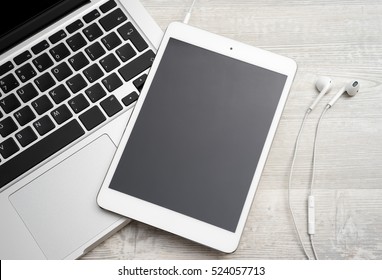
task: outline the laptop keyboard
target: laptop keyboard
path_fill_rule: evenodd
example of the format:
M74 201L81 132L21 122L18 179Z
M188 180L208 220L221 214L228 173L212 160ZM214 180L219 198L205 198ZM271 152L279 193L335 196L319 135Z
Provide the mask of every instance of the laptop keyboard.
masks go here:
M76 19L65 27L4 63L0 67L0 189L12 181L78 139L91 133L120 113L129 109L136 100L146 78L146 71L151 65L155 55L146 41L125 13L114 0L110 0L80 18ZM114 94L116 89L129 82L134 86L135 90L122 96Z

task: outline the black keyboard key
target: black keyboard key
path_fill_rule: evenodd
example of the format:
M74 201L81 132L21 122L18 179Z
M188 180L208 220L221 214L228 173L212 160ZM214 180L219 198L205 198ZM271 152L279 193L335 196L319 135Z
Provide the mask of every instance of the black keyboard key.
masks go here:
M80 120L88 131L92 130L94 128L99 125L106 120L106 118L98 107L99 106L95 106L93 107L82 114L79 118Z
M55 126L53 122L48 115L45 115L45 116L34 122L33 125L39 134L42 136L44 135L53 129L54 129Z
M70 58L69 57L69 61L74 70L78 71L84 67L89 64L89 62L85 55L81 52L78 53Z
M59 44L51 49L50 48L50 52L54 59L58 62L70 55L70 51L69 50L65 45L64 43L61 43Z
M79 74L77 74L71 78L66 82L68 86L72 92L72 93L76 93L78 92L87 86L87 84L84 78Z
M105 54L106 53L104 49L99 42L96 42L90 46L89 47L85 49L85 51L91 60L93 60L93 61L99 58Z
M67 39L66 41L71 49L75 52L76 51L80 49L87 44L86 41L80 33L76 33L76 34Z
M90 12L83 17L83 20L86 22L84 23L89 23L94 20L100 16L100 12L99 14L98 10L94 10Z
M54 76L55 76L58 81L61 81L65 79L70 76L73 72L72 71L69 67L66 62L62 62L62 63L52 68L52 72Z
M40 97L32 102L31 104L34 109L37 113L37 114L41 115L51 109L53 106L52 102L49 99L46 95L44 95Z
M103 31L100 28L96 23L94 23L85 28L83 30L84 35L87 37L90 42L94 41L94 40L103 35Z
M79 94L81 95L78 95L73 98L68 102L70 106L75 113L79 113L85 109L90 105L88 101L86 99L83 94Z
M84 25L80 19L77 20L66 27L66 29L69 33L73 33L84 26Z
M72 120L46 137L37 142L33 145L10 160L1 165L0 166L0 187L2 187L18 177L55 153L71 143L83 135L84 131L76 120Z
M118 60L113 53L110 53L110 54L100 60L100 63L106 72L109 72L113 70L118 67L121 63Z
M132 58L136 55L136 52L129 43L126 44L116 50L116 52L120 59L124 62L125 62Z
M15 63L18 65L22 64L23 63L32 57L32 54L27 50L25 51L14 58Z
M154 52L152 50L148 50L143 54L138 57L118 70L120 74L121 74L125 81L129 81L130 80L141 73L142 72L148 69L152 64L154 60L155 56Z
M118 77L116 73L112 73L112 74L102 80L102 82L106 89L110 92L114 91L114 90L123 85L123 83L119 77Z
M55 82L51 75L47 72L45 73L39 77L35 79L35 83L42 93L43 92L47 90L55 85Z
M24 65L15 71L20 80L24 83L31 79L32 78L37 75L36 71L35 71L31 65L31 64L28 63Z
M141 76L140 77L133 81L134 86L136 87L139 92L141 92L142 89L145 82L147 78L147 74L145 74Z
M0 154L4 157L2 158L6 159L11 156L18 151L19 151L19 148L15 141L14 142L13 138L10 138L0 143ZM3 176L3 174L0 175Z
M38 93L34 86L33 87L32 83L29 83L24 86L20 88L16 91L19 96L24 103L25 103L31 100L35 97L38 96Z
M50 93L49 94L55 103L58 104L69 98L71 95L67 89L63 84L62 84L48 92Z
M52 35L48 38L51 43L54 44L65 38L67 36L65 31L63 30L59 30L59 31Z
M17 80L16 79L13 74L9 74L0 79L0 87L4 93L7 93L19 86L19 84Z
M101 39L101 40L105 46L108 50L112 50L113 49L122 43L121 39L119 38L115 32L112 32Z
M91 87L86 90L85 91L85 92L88 97L93 103L96 102L105 96L106 96L106 92L98 82Z
M126 106L128 106L137 100L139 96L136 92L133 92L131 93L122 99L123 104Z
M33 130L29 125L28 127L27 127L15 134L15 137L18 141L21 146L24 147L28 145L37 139L37 136Z
M11 61L9 61L5 63L0 66L0 76L4 75L5 74L14 68L14 66Z
M35 115L28 105L24 107L14 113L14 116L20 126L24 126L25 125L37 117Z
M56 122L57 124L61 124L65 122L73 116L68 107L64 104L61 105L61 106L55 109L50 113Z
M41 55L34 59L33 58L33 63L36 67L38 70L38 71L42 72L44 71L53 65L53 61L52 60L48 55L49 54L45 53Z
M137 50L141 52L142 51L147 48L148 48L148 44L146 42L132 24L130 21L119 28L117 30L124 40L129 40L133 43Z
M14 94L11 94L0 100L0 105L6 114L11 112L20 106L21 104L20 102Z
M100 103L101 106L109 117L113 116L114 115L123 109L122 105L120 103L114 95L110 95L112 96L109 96L104 100L101 102Z
M100 78L104 75L102 70L101 69L98 65L99 64L94 64L84 70L83 72L86 77L91 84Z
M112 29L117 26L123 22L127 20L127 18L120 8L118 8L102 18L99 21L103 28L107 31L111 30Z
M104 13L108 12L109 11L116 6L116 4L114 0L110 0L104 4L100 6L100 10Z
M52 117L53 117L57 124L59 124L59 125L63 123L72 117L73 115L65 104L62 105L51 112Z
M33 53L37 55L38 54L40 53L49 47L49 43L45 40L42 41L31 48Z
M0 135L4 138L6 137L17 130L17 126L15 122L13 121L11 117L8 117L0 121Z

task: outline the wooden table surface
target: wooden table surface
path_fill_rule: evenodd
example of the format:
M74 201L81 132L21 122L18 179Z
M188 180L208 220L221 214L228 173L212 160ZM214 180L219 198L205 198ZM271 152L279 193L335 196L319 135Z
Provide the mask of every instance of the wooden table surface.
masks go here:
M333 94L349 80L356 79L362 84L359 94L351 98L344 95L327 113L322 122L317 144L317 159L314 192L316 199L316 225L315 246L320 259L382 259L382 0L265 0L261 1L241 0L197 0L189 23L194 26L293 58L298 63L298 70L284 111L237 251L231 254L224 254L144 224L134 221L86 255L84 259L299 259L305 258L297 238L288 209L287 194L288 179L294 145L299 127L306 109L317 96L314 84L319 75L329 75L335 86L311 114L303 131L295 167L291 192L292 204L303 241L312 256L306 231L306 200L310 183L313 140L316 124L322 110ZM170 22L183 20L192 0L142 0L143 4L164 31Z

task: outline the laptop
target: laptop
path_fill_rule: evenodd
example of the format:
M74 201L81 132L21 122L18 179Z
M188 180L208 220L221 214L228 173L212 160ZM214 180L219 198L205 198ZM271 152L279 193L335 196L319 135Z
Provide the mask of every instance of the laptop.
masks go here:
M137 0L49 0L45 1L12 1L7 4L7 17L2 17L0 25L0 250L0 259L75 259L84 254L128 223L128 219L100 209L96 202L96 197L154 58L156 49L163 35L161 30Z

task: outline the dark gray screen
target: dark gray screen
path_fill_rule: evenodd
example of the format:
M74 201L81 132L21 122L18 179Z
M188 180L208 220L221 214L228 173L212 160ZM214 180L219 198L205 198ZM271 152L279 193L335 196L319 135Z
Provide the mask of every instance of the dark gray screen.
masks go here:
M233 232L235 231L272 120L287 77L281 74L230 58L214 52L171 38L166 49L110 185L113 189Z
M26 0L22 1L7 1L5 4L3 0L2 15L0 18L0 54L22 40L36 33L55 21L61 18L83 5L90 2L89 0L39 0L37 1Z

